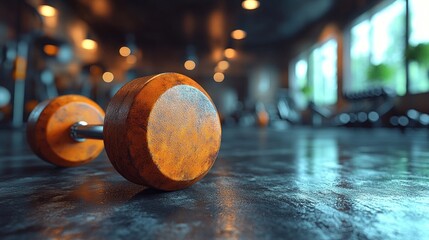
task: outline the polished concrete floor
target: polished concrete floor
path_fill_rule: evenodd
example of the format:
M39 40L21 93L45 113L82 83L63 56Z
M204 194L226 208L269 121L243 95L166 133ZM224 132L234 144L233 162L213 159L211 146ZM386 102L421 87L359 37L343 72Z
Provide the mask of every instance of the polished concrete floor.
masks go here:
M429 134L426 130L408 131L403 134L396 130L382 129L374 130L352 129L299 129L283 130L225 129L219 158L210 173L200 182L185 190L173 192L159 192L129 183L113 170L105 154L89 164L82 167L63 169L54 167L38 159L27 147L22 131L0 130L0 239L45 239L49 238L68 239L331 239L429 239Z

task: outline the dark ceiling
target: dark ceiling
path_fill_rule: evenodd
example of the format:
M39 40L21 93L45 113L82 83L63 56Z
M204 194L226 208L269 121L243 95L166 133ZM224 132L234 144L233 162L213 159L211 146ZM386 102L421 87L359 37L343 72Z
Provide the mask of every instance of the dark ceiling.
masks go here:
M327 14L334 7L335 0L262 0L259 8L253 11L244 10L241 6L241 0L182 0L178 1L156 0L137 1L131 0L115 0L107 1L110 5L104 13L97 13L93 1L80 0L68 2L75 13L88 23L98 37L107 41L120 42L125 40L127 34L133 33L139 43L147 45L165 45L182 47L191 43L199 48L208 48L212 41L225 41L229 45L229 33L236 28L244 29L248 34L244 44L249 47L257 45L266 44L276 41L290 38Z
M252 62L275 61L286 64L291 57L301 48L311 47L308 43L316 41L323 26L330 22L335 22L340 28L380 0L260 0L260 7L252 11L242 9L241 0L84 0L18 0L14 1L0 0L0 21L10 26L20 26L19 22L29 25L21 27L21 33L28 29L41 28L40 17L30 21L18 16L30 17L38 12L34 9L28 11L29 4L18 4L27 3L36 6L44 2L58 8L68 20L83 20L103 50L98 60L107 65L115 65L113 57L118 56L117 51L119 47L129 43L130 35L135 40L134 42L143 54L139 66L149 72L176 71L183 69L183 61L191 55L187 51L191 45L200 64L199 72L212 73L215 64L223 58L223 50L228 47L232 47L240 51L240 58L236 59L234 70L239 75L246 71ZM244 29L248 36L243 40L233 40L229 34L235 29ZM25 10L19 6L27 6ZM61 27L68 27L66 23ZM15 32L19 32L15 27Z
M125 43L128 36L133 36L139 46L145 48L149 46L155 49L162 47L167 48L184 49L191 44L199 52L211 51L216 46L227 47L234 43L230 36L231 31L235 29L244 29L247 33L247 38L240 42L240 46L248 50L260 46L268 46L274 43L290 41L300 36L311 27L323 21L330 20L342 22L348 17L355 15L364 7L380 0L260 0L260 7L252 11L244 10L241 6L241 0L100 0L71 0L67 1L51 0L45 0L43 2L63 5L65 10L86 22L91 30L98 40L109 45L119 46ZM16 7L21 0L12 1L0 0L0 19L15 19ZM37 0L22 0L23 1L41 1Z

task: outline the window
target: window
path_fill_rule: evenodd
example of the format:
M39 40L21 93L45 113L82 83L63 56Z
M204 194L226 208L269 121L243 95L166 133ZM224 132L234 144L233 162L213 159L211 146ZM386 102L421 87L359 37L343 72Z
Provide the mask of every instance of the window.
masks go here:
M429 23L429 17L428 13L429 5L429 0L409 0L410 17L409 22L410 26L409 47L409 89L410 93L420 93L429 91L429 33L427 24Z
M303 54L302 56L295 60L291 66L290 87L292 89L291 93L291 97L293 98L296 105L301 111L306 108L308 103L309 97L308 70L308 60L307 54Z
M296 102L303 95L307 97L307 100L311 100L317 105L331 105L337 103L337 42L334 38L315 48L309 53L304 54L295 61L292 68L293 76L292 74L291 88L294 90Z
M343 83L343 92L352 92L361 91L376 86L383 86L392 88L399 95L404 95L408 92L412 94L425 92L429 92L429 33L427 25L429 21L429 0L385 0L375 8L367 12L356 21L350 28L345 55L344 71L346 75ZM332 39L308 52L304 53L294 63L292 69L291 88L305 96L317 105L329 105L337 103L337 42ZM407 25L409 30L407 34Z
M366 88L367 74L367 69L369 68L370 48L370 38L368 37L370 33L370 28L371 28L369 20L365 20L351 29L351 73L349 85L349 91L358 91Z
M308 67L308 63L306 59L302 58L296 62L294 71L295 71L296 82L295 89L303 90L307 85L308 83L307 77Z
M404 52L405 48L405 32L406 0L397 0L373 14L370 13L362 20L351 28L350 35L350 73L348 79L349 83L345 84L346 91L357 91L374 86L388 86L396 90L397 94L404 95L406 91L406 80Z
M316 105L331 105L337 103L337 44L336 40L332 39L316 48L311 52L310 59L311 66L310 74L310 78L312 82L312 99Z

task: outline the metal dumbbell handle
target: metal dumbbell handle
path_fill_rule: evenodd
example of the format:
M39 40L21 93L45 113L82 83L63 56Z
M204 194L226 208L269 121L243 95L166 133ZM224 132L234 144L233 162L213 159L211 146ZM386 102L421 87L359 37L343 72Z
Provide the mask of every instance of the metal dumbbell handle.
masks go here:
M71 138L78 142L82 142L86 140L87 138L92 139L98 139L103 140L103 125L88 125L88 123L84 121L79 121L71 126L70 130L70 134Z

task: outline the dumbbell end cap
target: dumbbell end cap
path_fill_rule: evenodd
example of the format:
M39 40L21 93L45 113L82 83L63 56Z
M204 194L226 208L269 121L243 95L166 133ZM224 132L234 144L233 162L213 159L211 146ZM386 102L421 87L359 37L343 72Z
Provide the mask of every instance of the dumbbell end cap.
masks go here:
M98 156L103 149L103 141L98 140L88 139L82 142L75 141L70 135L70 129L72 125L80 121L84 121L90 124L103 124L104 116L104 111L93 101L85 97L77 95L64 95L41 103L32 111L28 119L27 126L27 141L34 153L44 160L55 165L63 167L70 167L84 164L92 160Z
M106 151L115 168L126 178L132 182L163 190L176 190L188 187L204 177L215 162L220 147L221 135L221 128L218 114L213 102L203 88L191 79L183 75L175 73L167 73L149 77L137 79L124 86L113 98L107 109L104 131Z

